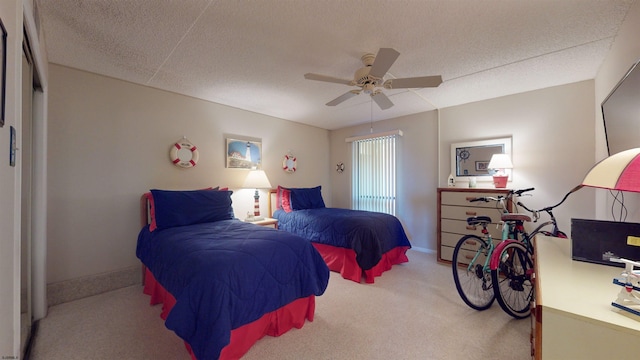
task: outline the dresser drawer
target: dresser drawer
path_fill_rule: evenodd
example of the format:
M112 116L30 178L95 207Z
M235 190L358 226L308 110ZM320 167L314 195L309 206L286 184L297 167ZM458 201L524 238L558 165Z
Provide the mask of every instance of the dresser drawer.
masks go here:
M453 233L461 235L472 234L482 237L483 235L481 231L483 227L479 226L472 227L465 221L461 220L445 219L441 219L441 233ZM487 229L493 238L500 240L502 237L502 226L498 224L492 223L487 226Z
M455 247L463 235L456 234L443 232L441 235L441 239L442 241L440 249L440 259L442 260L451 261ZM477 247L471 247L463 245L462 247L466 254L467 257L469 253L474 253L477 249ZM502 241L498 239L494 239L494 246L496 246Z
M439 249L439 255L438 260L443 261L451 262L452 260L453 255L454 247L442 246Z
M478 249L471 250L465 249L463 246L461 250L460 256L458 256L458 261L467 264L471 262L476 254L476 250ZM479 254L476 263L479 264L484 264L485 259L486 261L486 256L483 254ZM453 254L452 252L451 259L453 258Z
M455 247L457 243L463 235L455 233L446 232L442 232L441 237L441 245L443 246L447 246L453 248Z
M445 205L441 205L441 219L454 219L465 220L470 217L475 216L489 216L494 223L500 223L501 211L495 208L468 207Z
M500 195L504 196L506 194L502 194L493 192L457 192L454 191L450 192L441 192L441 205L455 205L469 207L496 208L497 202L493 201L487 202L480 201L476 202L471 202L468 200L480 197L496 197Z

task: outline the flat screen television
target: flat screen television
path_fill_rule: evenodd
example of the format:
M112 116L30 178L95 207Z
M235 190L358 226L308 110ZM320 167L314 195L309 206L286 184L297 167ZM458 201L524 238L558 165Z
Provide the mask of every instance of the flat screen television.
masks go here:
M640 146L640 59L629 70L614 88L601 104L603 116L605 133L609 156L619 152Z

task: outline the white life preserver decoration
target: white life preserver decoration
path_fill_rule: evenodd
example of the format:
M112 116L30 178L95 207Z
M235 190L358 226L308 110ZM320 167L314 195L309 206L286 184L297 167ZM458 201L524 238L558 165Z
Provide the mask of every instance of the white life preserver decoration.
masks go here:
M296 171L297 164L296 157L290 154L288 154L284 156L283 163L283 169L285 172L292 173Z
M199 154L196 146L194 145L185 138L184 138L172 145L170 152L170 157L173 164L177 166L185 168L189 168L195 166L199 158ZM191 155L188 159L186 155Z

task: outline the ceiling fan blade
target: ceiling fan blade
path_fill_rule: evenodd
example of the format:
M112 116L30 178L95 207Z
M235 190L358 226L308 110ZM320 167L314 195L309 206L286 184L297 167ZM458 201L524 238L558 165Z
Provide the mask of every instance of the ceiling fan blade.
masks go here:
M384 93L380 92L371 95L372 98L382 110L388 109L394 105L390 100Z
M429 76L409 78L389 79L384 82L383 87L387 89L416 88L437 87L442 83L442 78L439 74L438 76Z
M400 53L392 48L381 48L377 54L369 72L369 75L379 78L383 78L398 57Z
M310 73L306 73L308 74L304 74L305 79L312 80L328 82L343 84L348 85L352 85L352 80L349 80L337 78L329 76L322 75Z
M361 92L358 90L352 90L348 92L331 101L325 104L328 106L335 106L359 94Z

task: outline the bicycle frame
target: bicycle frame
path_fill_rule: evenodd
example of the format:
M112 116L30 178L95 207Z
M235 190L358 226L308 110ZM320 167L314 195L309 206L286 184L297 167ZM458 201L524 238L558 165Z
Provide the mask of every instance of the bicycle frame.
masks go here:
M490 260L494 251L496 247L493 242L493 238L487 229L486 225L484 225L482 231L481 231L485 237L488 242L487 256L484 262L483 268L483 272L487 272L490 267ZM472 271L472 268L476 262L477 259L480 255L480 251L478 251L470 262L467 267L467 271Z
M544 211L548 213L551 219L537 226L531 233L527 233L523 223L517 220L514 225L513 238L502 242L495 247L494 252L498 254L502 253L503 248L509 243L516 242L523 243L527 249L527 251L533 254L533 245L531 240L539 233L545 233L544 228L550 225L554 226L553 227L550 233L552 236L567 237L559 228L555 217L552 210L563 203L571 193L575 192L576 189L574 188L564 196L560 202L553 206L548 207L538 211L529 209L519 201L516 205L521 207L530 212L537 218L540 211ZM500 260L497 256L492 256L490 263L490 270L497 270ZM517 237L518 233L522 235L522 239L518 241Z
M500 260L493 254L498 253L508 244L514 242L521 242L518 238L518 234L524 234L524 238L528 241L523 223L521 220L513 220L511 221L504 221L501 241L497 246L493 243L493 239L485 226L482 231L485 237L490 242L487 256L488 255L483 268L484 271L496 270ZM503 214L508 214L507 209L505 205L505 201L512 201L512 196L520 196L524 193L535 189L529 188L511 192L508 196L495 198L487 197L478 199L486 202L490 200L497 201L497 204L502 208ZM472 263L476 261L479 254L477 252L473 258ZM470 264L467 271L471 271L471 265ZM522 205L518 201L515 206ZM530 245L526 245L528 249Z

